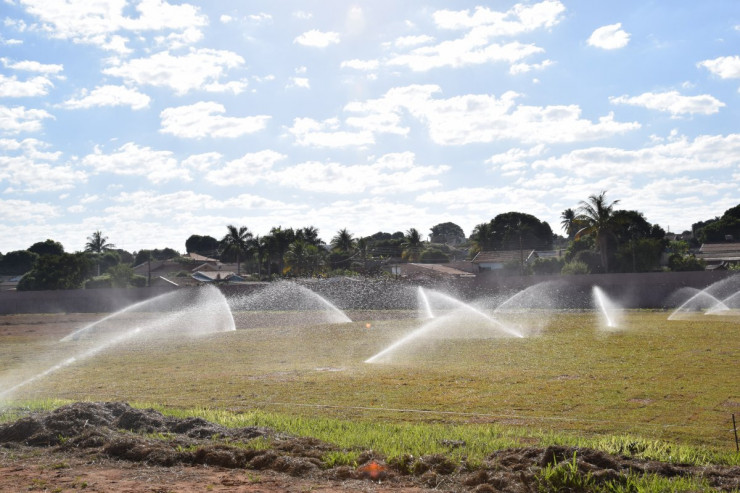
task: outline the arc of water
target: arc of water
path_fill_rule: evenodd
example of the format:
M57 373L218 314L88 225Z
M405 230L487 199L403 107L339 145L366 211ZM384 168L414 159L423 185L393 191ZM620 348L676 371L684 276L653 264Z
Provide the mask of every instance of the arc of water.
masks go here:
M16 390L66 367L78 361L86 359L108 348L123 342L142 332L149 331L164 324L170 324L190 315L194 310L205 309L197 305L189 306L186 310L179 312L173 312L141 326L131 329L124 333L103 342L94 347L68 358L44 371L33 376L11 387L0 392L0 399L4 398ZM215 299L205 300L209 302L215 301L221 308L225 308L229 315L229 321L227 321L225 331L231 331L235 330L233 318L225 298L217 288L209 286L206 290L198 293L199 300L204 296L216 295ZM164 295L160 295L145 302L138 303L127 309L132 309L148 302L150 303ZM96 325L92 323L89 327L85 327L75 332L78 334ZM174 293L166 293L166 295L174 295ZM126 310L115 312L119 314ZM102 320L112 318L108 316ZM73 335L74 333L69 335L66 339Z
M432 310L429 300L423 287L419 285L418 290L418 297L422 306L424 310L425 317L430 319L435 318L435 316Z
M692 304L698 300L702 298L708 299L709 301L713 301L713 304L709 311L711 312L713 307L723 306L723 302L719 300L705 290L701 290L692 296L686 301L677 308L669 315L668 320L674 320L679 317L681 313L685 313Z
M110 314L67 335L60 340L60 342L66 342L76 340L84 333L91 330L107 320L112 319L123 314L134 310L148 304L154 303L154 301L171 294L172 293L166 293L156 297L138 302L114 313Z
M594 299L595 298L600 309L607 322L607 326L611 328L615 328L616 324L610 315L610 311L608 307L606 302L605 295L602 290L598 287L594 285L593 290Z
M498 327L505 332L516 337L524 338L524 335L520 332L505 325L493 317L474 306L443 293L435 292L435 296L438 296L450 302L451 302L464 309L472 312L480 316Z

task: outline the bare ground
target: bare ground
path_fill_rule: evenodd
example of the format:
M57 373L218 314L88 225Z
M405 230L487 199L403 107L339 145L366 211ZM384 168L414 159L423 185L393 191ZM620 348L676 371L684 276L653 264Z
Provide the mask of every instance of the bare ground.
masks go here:
M740 489L740 467L705 467L663 463L610 455L591 449L560 447L510 449L493 452L484 463L473 467L453 463L444 456L404 457L388 461L383 456L367 451L361 454L356 467L342 466L327 468L322 458L336 447L314 439L286 436L264 428L226 428L198 418L178 419L165 416L156 411L136 409L119 402L103 403L74 403L50 412L36 413L0 427L0 491L79 491L154 492L235 491L239 492L310 491L336 492L353 491L381 492L464 491L495 491L515 493L537 491L537 473L553 462L572 461L575 452L579 471L591 474L596 482L624 481L627 473L650 473L667 477L688 476L706 479L713 487L721 491ZM264 446L245 446L256 437Z

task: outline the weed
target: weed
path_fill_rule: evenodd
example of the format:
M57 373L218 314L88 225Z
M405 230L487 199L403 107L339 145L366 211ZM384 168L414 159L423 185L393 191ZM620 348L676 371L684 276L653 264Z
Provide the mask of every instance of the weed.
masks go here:
M576 452L574 452L572 461L554 462L549 464L538 473L535 477L539 492L586 492L593 491L594 481L590 472L585 474L579 470L577 462Z

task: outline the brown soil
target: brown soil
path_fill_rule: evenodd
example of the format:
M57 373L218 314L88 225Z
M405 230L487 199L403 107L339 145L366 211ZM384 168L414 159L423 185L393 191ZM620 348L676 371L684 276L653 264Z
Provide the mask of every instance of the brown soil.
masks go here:
M321 458L335 447L314 439L291 437L260 428L226 428L198 418L178 419L164 416L157 411L136 409L124 403L74 403L50 412L32 414L15 422L0 426L0 491L80 491L153 492L234 491L238 492L315 491L333 492L346 491L393 492L450 491L495 491L516 493L537 491L536 473L553 462L572 461L575 452L579 471L593 474L595 481L623 481L628 472L657 474L668 477L684 476L703 477L717 490L728 491L740 488L740 467L702 467L655 462L609 455L595 450L560 447L511 449L493 452L483 464L474 468L453 463L443 456L406 457L389 461L377 454L365 452L360 455L357 467L341 466L326 469ZM270 447L247 447L245 443L261 436Z

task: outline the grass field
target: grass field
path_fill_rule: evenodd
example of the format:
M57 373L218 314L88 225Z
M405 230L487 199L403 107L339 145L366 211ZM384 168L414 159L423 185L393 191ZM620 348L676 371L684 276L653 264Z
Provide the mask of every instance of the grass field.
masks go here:
M12 402L52 398L74 400L121 400L181 409L206 408L234 411L262 410L298 417L323 417L368 421L499 424L523 427L540 433L557 432L577 436L628 435L729 451L735 448L731 415L740 412L740 325L736 316L695 316L681 321L668 321L666 312L626 311L616 332L601 331L597 312L549 313L547 324L529 337L456 337L441 331L419 338L381 364L366 364L365 360L394 341L419 328L423 322L403 314L362 312L362 319L351 324L288 326L269 320L280 315L242 314L236 331L216 333L193 339L165 330L145 340L129 339L26 384L13 393ZM58 342L61 337L101 315L40 315L0 317L0 381L5 388L68 359L72 347ZM110 330L122 330L139 322L121 316Z

